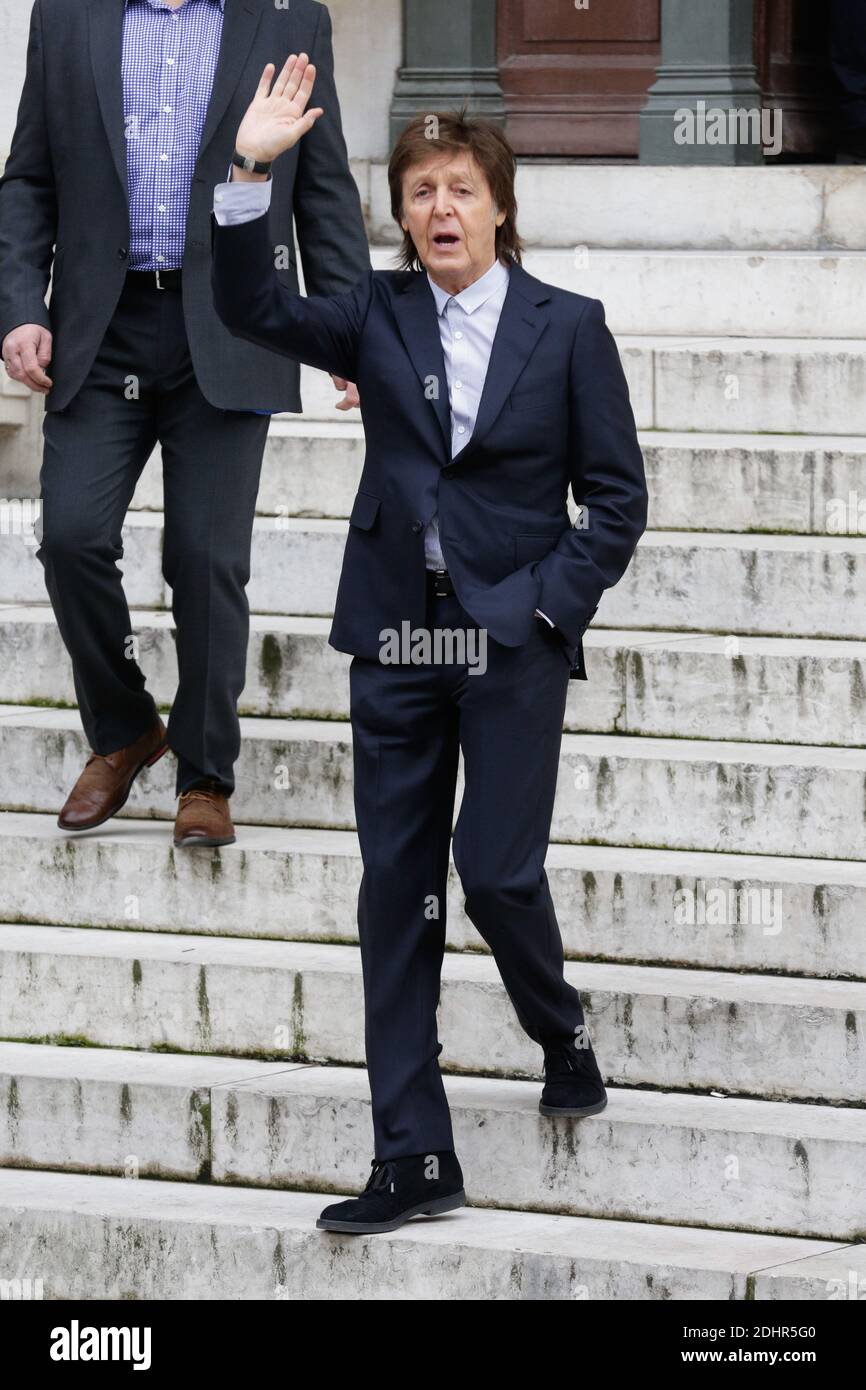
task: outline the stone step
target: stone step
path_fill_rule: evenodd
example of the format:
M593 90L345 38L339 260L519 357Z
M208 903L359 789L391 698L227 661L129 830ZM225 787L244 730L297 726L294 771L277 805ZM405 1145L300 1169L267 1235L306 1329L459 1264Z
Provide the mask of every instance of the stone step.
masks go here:
M219 1187L46 1171L0 1171L0 1261L9 1278L42 1279L42 1297L58 1300L389 1300L571 1301L576 1300L820 1300L836 1289L842 1297L866 1275L866 1247L859 1245L748 1233L468 1207L438 1219L415 1219L394 1233L346 1238L315 1231L315 1222L327 1199L319 1193ZM30 1251L46 1252L35 1263Z
M803 534L862 534L866 529L866 505L859 502L859 489L866 461L866 439L827 436L699 435L644 431L640 435L650 494L650 514L655 529L784 532ZM286 517L349 518L364 463L364 436L361 424L332 424L281 416L273 420L266 445L258 503L258 514ZM161 511L163 500L160 451L157 447L142 475L131 506L136 510Z
M617 339L638 429L672 432L693 431L750 434L861 436L866 434L866 342L837 337L807 338L636 335L618 334ZM304 367L302 374L304 417L332 422L344 418L334 411L335 387L326 374Z
M71 1038L81 1045L364 1065L363 991L359 947L129 931L105 931L29 924L0 926L0 980L7 1000L2 1023L4 1038L59 1043ZM807 1101L861 1103L866 1095L866 984L628 965L567 962L566 979L581 993L590 1034L606 1082L619 1086L647 1086ZM492 957L445 953L439 1014L443 1071L540 1078L542 1052L520 1028Z
M9 376L4 365L0 361L0 429L5 435L9 431L26 427L30 414L29 404L31 393L28 387Z
M861 166L785 165L759 167L658 167L612 163L567 163L534 159L519 161L516 184L519 229L527 247L562 247L716 249L866 249L866 174ZM401 234L391 216L386 164L374 162L369 166L370 209L368 227L372 241L395 248Z
M862 693L866 687L866 644L839 640L733 637L708 634L639 633L591 627L583 641L591 679L569 683L565 730L846 746L866 740ZM328 619L252 615L246 686L240 701L241 714L343 720L349 714L348 657L328 645ZM0 703L75 706L71 666L50 608L32 605L4 610L0 632ZM178 681L172 616L164 611L137 611L132 616L149 688L163 710L171 707Z
M808 1239L490 1209L464 1208L441 1219L415 1219L395 1233L345 1239L315 1231L315 1222L327 1199L316 1193L229 1188L40 1171L0 1171L0 1252L5 1270L22 1270L22 1285L41 1278L41 1296L54 1299L243 1300L485 1301L662 1300L772 1301L846 1297L866 1271L862 1246ZM22 1252L50 1250L43 1272L34 1275Z
M605 1112L579 1121L539 1115L540 1082L447 1076L445 1084L468 1198L473 1205L813 1237L829 1240L863 1240L866 1218L860 1175L866 1162L866 1109L611 1088ZM255 1063L236 1059L0 1043L0 1150L2 1167L40 1168L290 1189L360 1191L369 1170L372 1140L367 1073L361 1068Z
M618 250L578 247L565 250L530 250L523 260L526 270L544 283L602 300L608 325L616 335L643 334L754 337L865 339L866 335L866 251Z
M720 534L646 531L622 580L602 596L595 625L633 630L657 629L755 635L866 639L866 537ZM333 612L347 528L346 521L259 517L254 526L251 579L247 591L252 612L324 617ZM129 514L124 530L127 549L121 568L127 581L127 598L134 608L170 608L170 591L161 577L162 513L137 512ZM44 576L32 545L16 535L0 537L0 603L7 605L46 603Z
M799 534L862 535L866 530L866 505L862 498L862 482L866 458L866 438L823 435L704 434L645 431L640 434L650 496L650 514L655 529L794 533Z
M556 841L843 859L862 857L862 789L866 766L866 750L566 733L563 740L551 839ZM354 829L350 726L312 720L244 719L232 813L238 823ZM76 711L5 706L0 707L0 809L57 812L82 768L87 749ZM167 755L139 778L121 815L171 818L176 812L174 759Z
M3 912L8 921L287 940L346 942L357 941L356 902L361 870L357 837L352 832L243 825L236 844L217 851L176 852L166 823L116 819L86 836L67 836L58 830L54 816L20 813L0 814L0 880L3 884ZM866 911L866 864L852 862L553 844L545 862L568 958L824 977L865 978L862 925ZM447 939L452 950L489 951L462 911L463 895L452 865L447 910Z

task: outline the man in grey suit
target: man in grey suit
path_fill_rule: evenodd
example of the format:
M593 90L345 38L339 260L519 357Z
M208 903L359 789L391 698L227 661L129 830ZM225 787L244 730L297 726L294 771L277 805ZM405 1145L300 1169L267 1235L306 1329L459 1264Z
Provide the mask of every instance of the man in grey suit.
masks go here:
M25 80L9 159L0 186L0 345L8 374L45 396L40 558L58 625L70 656L82 722L92 752L58 819L64 830L89 830L120 811L139 772L172 748L178 758L175 844L226 844L235 838L229 808L240 741L237 703L244 681L250 615L246 595L255 504L270 413L301 410L298 363L231 335L215 312L210 285L212 188L232 165L235 134L267 60L303 50L313 56L327 113L299 148L281 163L270 214L280 279L297 291L294 224L297 228L308 294L331 295L350 290L370 267L359 194L350 173L335 89L329 11L314 0L293 0L288 8L259 0L34 0ZM131 620L116 561L122 555L121 528L138 478L157 441L161 443L165 493L164 574L173 594L180 682L166 730L137 663ZM352 384L336 381L346 409L358 399Z

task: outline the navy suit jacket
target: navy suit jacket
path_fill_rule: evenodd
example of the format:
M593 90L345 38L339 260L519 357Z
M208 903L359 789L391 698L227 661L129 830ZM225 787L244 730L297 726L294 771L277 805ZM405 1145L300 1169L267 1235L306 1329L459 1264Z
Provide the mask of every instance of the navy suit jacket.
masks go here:
M212 216L212 284L217 312L232 334L357 383L366 438L365 464L352 510L330 641L337 650L377 659L384 629L424 628L426 609L424 529L437 510L442 549L460 604L500 644L519 647L529 639L539 607L559 628L574 677L585 678L581 639L605 590L621 579L647 522L647 492L643 461L620 359L599 301L546 285L513 263L472 439L452 460L449 395L435 303L425 272L368 271L348 293L306 298L290 290L276 275L268 214L238 225L220 227ZM572 527L567 508L568 487L584 511Z

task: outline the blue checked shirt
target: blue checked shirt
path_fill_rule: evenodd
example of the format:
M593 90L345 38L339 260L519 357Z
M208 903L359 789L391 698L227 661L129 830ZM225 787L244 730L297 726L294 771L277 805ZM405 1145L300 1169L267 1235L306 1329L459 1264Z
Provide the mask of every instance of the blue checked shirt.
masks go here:
M175 9L159 0L125 0L122 49L122 77L130 208L129 270L175 269L182 266L191 183L211 94L220 46L225 0L184 0ZM270 415L270 409L249 412Z
M122 51L122 76L130 208L129 270L171 269L182 266L190 189L218 58L225 0L185 0L176 9L158 0L125 0Z

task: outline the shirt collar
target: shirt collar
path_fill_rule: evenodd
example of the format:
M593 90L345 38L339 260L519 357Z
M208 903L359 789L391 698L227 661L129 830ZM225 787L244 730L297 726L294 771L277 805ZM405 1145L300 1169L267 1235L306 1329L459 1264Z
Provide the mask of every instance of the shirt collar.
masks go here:
M433 281L428 272L428 281L436 302L437 313L441 315L444 311L446 304L453 298L467 314L472 314L498 291L509 283L509 269L497 258L492 267L483 275L456 296L452 296Z
M224 12L225 4L225 0L211 0L211 3L218 3L221 11ZM132 3L132 0L125 0L125 8L129 8L130 3Z

